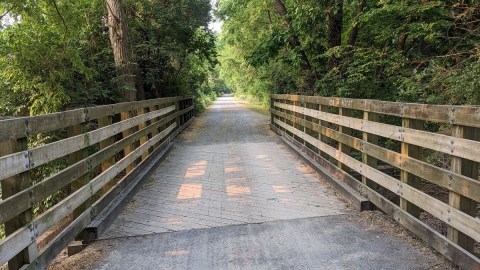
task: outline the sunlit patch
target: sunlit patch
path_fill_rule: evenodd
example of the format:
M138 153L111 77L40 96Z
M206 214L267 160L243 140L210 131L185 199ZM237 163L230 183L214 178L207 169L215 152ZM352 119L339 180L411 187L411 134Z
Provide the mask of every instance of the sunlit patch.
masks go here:
M226 167L224 170L225 173L233 173L242 171L243 169L239 167Z
M197 199L201 198L202 192L202 184L182 184L180 188L179 192L177 196L177 199Z
M226 183L233 184L239 184L246 183L247 181L247 179L243 177L241 178L229 178L225 180Z
M167 224L169 224L176 225L185 223L185 221L181 218L168 218L167 220Z
M292 191L289 187L280 185L276 185L272 186L275 191L275 192L282 193L288 192L292 192Z
M256 158L259 159L263 159L267 158L267 155L257 155Z
M206 170L206 166L193 166L188 168L186 174L185 173L185 178L189 179L202 176L205 175Z
M227 194L230 196L235 196L239 195L250 194L251 192L249 187L241 186L231 185L226 187Z
M191 252L188 250L172 250L174 251L169 251L165 252L165 255L168 256L182 256L187 255Z

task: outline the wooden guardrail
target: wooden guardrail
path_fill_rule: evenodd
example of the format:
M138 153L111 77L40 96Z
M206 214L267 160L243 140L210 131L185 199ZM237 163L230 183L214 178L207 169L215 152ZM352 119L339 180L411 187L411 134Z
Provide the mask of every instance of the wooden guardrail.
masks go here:
M480 218L477 208L480 202L480 187L478 162L480 162L480 106L446 106L398 103L373 100L365 100L289 95L271 95L271 125L274 130L287 137L305 152L368 199L379 208L391 215L400 223L442 254L464 269L480 269L480 259L474 253L474 246L480 243ZM446 237L435 230L424 222L426 215L448 228ZM425 182L449 195L443 197L432 194L425 188ZM442 157L443 164L425 159L426 153L435 154ZM381 169L386 166L393 167L397 173L388 173ZM351 176L358 173L358 179Z
M43 269L71 241L76 237L109 202L113 196L106 196L112 187L125 179L132 170L160 149L164 148L180 131L193 120L193 99L189 97L173 97L85 108L38 116L0 120L0 180L2 191L2 199L0 203L0 223L5 225L6 238L0 240L0 267L8 261L9 269ZM36 217L32 209L62 190L67 190L65 196L47 210ZM44 175L33 183L32 174L46 168L55 162L55 171ZM45 135L53 139L44 145L32 146L32 138L38 138ZM52 240L44 239L40 247L38 239L50 232Z

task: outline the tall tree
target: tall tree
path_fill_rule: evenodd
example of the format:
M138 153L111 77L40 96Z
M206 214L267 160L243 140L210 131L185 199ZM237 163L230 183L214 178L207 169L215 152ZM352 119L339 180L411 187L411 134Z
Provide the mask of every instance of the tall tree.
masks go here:
M343 0L330 0L330 5L327 10L328 18L327 40L328 48L331 49L342 45L343 18ZM338 66L340 60L335 55L331 55L333 56L329 60L329 64L330 68Z
M367 0L359 0L359 2L355 16L353 20L352 27L349 34L348 45L353 46L355 46L356 42L358 36L359 28L360 17L364 11L366 4Z
M283 24L287 29L290 35L289 41L290 45L294 50L298 51L298 54L301 60L301 69L307 73L307 88L315 94L315 85L316 79L315 72L309 60L305 51L302 46L298 35L291 29L289 20L287 14L287 10L285 4L280 0L274 0L273 3L276 10L279 15L282 19ZM336 0L341 1L343 0Z
M135 73L136 69L133 60L131 49L129 42L129 30L126 16L122 4L121 0L106 0L107 11L108 13L107 20L107 24L109 28L109 36L113 53L115 64L117 71L117 83L121 92L123 101L132 101L136 100L136 84Z

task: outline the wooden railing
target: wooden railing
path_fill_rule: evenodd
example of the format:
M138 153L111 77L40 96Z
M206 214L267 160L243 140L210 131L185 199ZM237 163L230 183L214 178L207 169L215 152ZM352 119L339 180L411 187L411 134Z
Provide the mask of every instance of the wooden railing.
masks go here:
M480 156L479 130L480 126L480 107L472 106L444 106L387 102L372 100L364 100L286 95L271 95L271 122L272 128L292 141L300 151L307 154L373 203L442 254L464 269L480 269L480 260L474 253L474 247L480 240L480 220L477 208L480 201L480 185L478 167ZM441 224L448 231L446 236L431 227L429 220L434 220L436 224ZM442 197L431 190L437 190Z
M33 269L43 269L71 241L80 234L83 230L121 190L117 188L138 167L167 146L180 131L193 120L193 98L174 97L93 107L31 117L0 120L0 179L2 190L2 199L0 203L0 224L4 224L6 237L0 240L0 267L8 261L10 270L22 268ZM54 199L54 204L36 216L33 209ZM48 139L48 143L38 144L42 139Z

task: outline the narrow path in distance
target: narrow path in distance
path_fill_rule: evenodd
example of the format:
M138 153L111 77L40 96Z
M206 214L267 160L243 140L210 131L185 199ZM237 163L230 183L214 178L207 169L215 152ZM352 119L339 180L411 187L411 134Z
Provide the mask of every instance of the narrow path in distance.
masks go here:
M366 217L347 207L311 168L305 165L292 154L268 128L268 116L253 112L236 102L233 97L225 96L220 98L186 130L176 140L175 147L126 207L100 240L91 245L81 253L56 264L51 269L81 268L86 269L273 269L281 268L294 269L430 269L450 269L444 259L407 237L396 237L378 226L364 222Z

